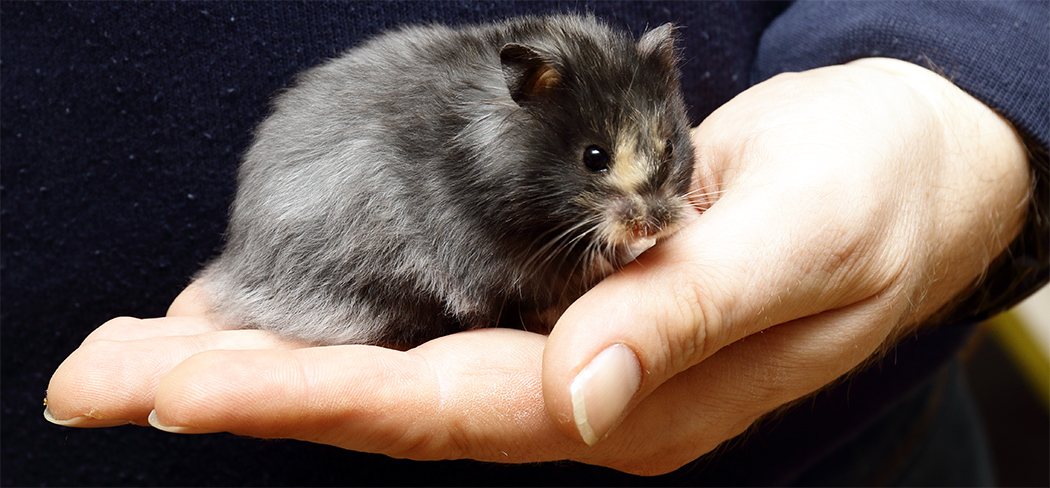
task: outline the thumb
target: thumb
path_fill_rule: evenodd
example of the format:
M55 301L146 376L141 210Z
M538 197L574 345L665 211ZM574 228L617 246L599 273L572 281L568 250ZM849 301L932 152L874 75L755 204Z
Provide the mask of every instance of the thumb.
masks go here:
M593 446L621 421L627 411L669 378L696 364L722 347L763 326L766 322L753 319L756 314L744 311L746 284L729 280L747 281L747 274L730 263L741 263L746 271L754 261L746 246L731 246L721 257L713 246L696 246L698 236L711 235L717 205L677 234L659 243L625 268L603 280L566 310L549 337L544 351L543 366L543 391L548 413L565 433ZM733 321L726 314L751 319ZM733 323L736 330L725 330L725 323ZM702 263L719 263L717 267Z
M781 198L756 192L726 192L719 201L678 233L658 243L636 261L603 280L568 308L552 331L543 354L543 391L548 413L563 432L590 445L596 444L622 420L628 411L668 379L693 366L729 344L768 327L837 307L855 298L827 289L850 283L829 278L829 273L841 273L833 261L822 267L812 253L797 251L814 247L804 238L795 243L769 236L805 236L791 227L800 223L785 216ZM835 271L813 273L814 269Z

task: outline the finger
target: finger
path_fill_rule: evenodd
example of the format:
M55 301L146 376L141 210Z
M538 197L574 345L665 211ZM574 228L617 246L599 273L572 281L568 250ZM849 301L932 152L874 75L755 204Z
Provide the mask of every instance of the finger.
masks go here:
M161 318L141 319L130 317L118 317L108 321L88 335L82 344L98 341L130 341L171 336L180 336L195 335L216 331L220 329L212 322L202 317L190 316L173 318Z
M206 316L212 307L203 291L195 281L180 293L169 307L166 315L169 317L178 316Z
M531 462L566 458L578 449L554 428L543 407L539 366L545 337L510 329L483 329L443 337L406 352L370 346L340 346L283 351L218 351L196 355L165 376L158 391L152 423L163 430L181 433L227 431L242 435L298 439L329 444L354 450L422 460L468 458L497 462Z
M798 219L787 219L778 213L779 203L760 197L737 200L730 193L682 232L663 242L629 266L598 284L568 309L552 332L544 356L544 390L549 411L567 433L592 445L614 426L628 408L670 377L694 365L721 348L769 326L849 304L875 291L878 281L862 287L841 277L860 261L840 251L817 256L798 249L818 250L829 242L857 253L855 243L841 244L841 237L808 236L795 243L771 239L766 236L797 236ZM815 228L829 230L829 225L817 224Z
M725 348L706 361L667 382L638 406L608 441L593 449L585 449L561 435L543 410L538 370L543 338L520 331L488 329L450 336L408 353L367 346L342 346L284 351L215 351L194 356L166 377L159 388L151 424L174 433L228 432L259 437L292 438L417 460L468 458L496 462L533 462L573 459L643 475L664 474L711 450L781 404L812 391L853 367L879 345L877 336L862 342L862 347L843 347L856 341L839 325L846 320L855 322L872 312L865 310L852 313L830 313L779 326ZM515 341L493 341L494 337L510 337Z
M550 335L544 358L544 391L549 410L567 434L593 445L639 400L669 378L705 359L720 348L768 327L851 304L884 293L887 307L900 314L907 295L899 290L910 254L899 246L910 243L908 222L901 213L887 210L897 204L897 191L887 188L879 173L897 161L873 165L869 155L814 139L807 131L822 134L879 134L878 147L896 147L890 137L866 126L843 131L840 117L821 117L827 107L819 106L806 116L807 124L784 124L799 117L794 107L777 102L788 91L803 89L813 75L778 77L776 83L758 85L706 119L693 133L702 167L697 174L723 181L700 181L702 187L723 188L722 197L692 223L589 291L568 309ZM859 93L847 73L836 70L823 72L843 88L812 103L829 105ZM754 129L756 119L778 131ZM890 120L895 113L879 113Z
M192 283L178 295L170 306L164 318L142 319L127 317L118 317L110 320L91 333L84 342L103 340L127 341L179 335L194 335L223 329L210 316L211 305L200 286Z
M218 325L207 318L208 303L198 286L192 283L178 295L169 308L166 318L142 319L130 317L118 317L108 321L88 335L83 344L100 340L127 341L181 335L193 335L220 330Z
M195 335L161 336L135 340L110 340L94 339L87 342L75 351L61 364L52 377L48 387L45 417L59 425L82 427L101 427L131 423L145 425L153 404L155 390L162 377L178 364L197 353L210 350L285 348L298 347L295 343L281 340L271 333L260 331L213 331ZM180 318L148 321L150 329L178 329L182 326L195 329L198 325L193 318L187 324ZM132 323L121 319L120 323Z
M853 370L871 357L883 343L884 331L872 332L866 324L879 305L872 303L856 308L831 311L773 327L729 345L702 362L668 380L631 411L621 425L595 448L615 444L635 444L656 432L670 433L656 442L644 442L647 449L635 451L635 455L615 457L605 465L623 471L648 476L669 473L713 450L726 441L743 433L758 420L777 410L783 405L809 395Z

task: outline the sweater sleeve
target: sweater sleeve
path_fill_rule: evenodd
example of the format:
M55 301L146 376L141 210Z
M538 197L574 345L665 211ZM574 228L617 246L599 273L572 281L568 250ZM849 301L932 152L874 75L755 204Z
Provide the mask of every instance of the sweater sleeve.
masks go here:
M887 1L854 2L802 1L794 4L775 20L763 34L751 73L751 83L761 82L781 72L802 71L868 57L887 57L908 61L938 72L1010 121L1021 135L1029 151L1034 184L1034 193L1023 232L988 270L984 282L950 312L948 319L983 318L1007 309L1046 283L1050 274L1050 223L1047 149L1050 143L1050 3L1043 1L973 1L947 2L934 0L909 2Z

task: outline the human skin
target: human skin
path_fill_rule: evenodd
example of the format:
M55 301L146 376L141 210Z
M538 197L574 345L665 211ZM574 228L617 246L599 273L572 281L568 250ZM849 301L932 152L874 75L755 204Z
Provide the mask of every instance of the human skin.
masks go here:
M132 423L180 433L229 432L246 436L292 438L419 460L464 458L515 463L570 459L645 475L665 473L682 466L745 430L763 415L826 386L871 358L903 333L914 330L972 284L1021 229L1031 183L1024 148L1011 125L986 106L932 72L901 61L873 58L842 65L777 76L748 90L721 107L692 132L699 162L694 186L703 193L683 229L595 287L567 310L549 336L508 329L479 329L441 337L406 352L361 345L311 347L256 330L221 330L206 317L208 307L192 284L173 303L166 318L116 318L99 327L60 365L49 384L46 417L62 426L101 427Z

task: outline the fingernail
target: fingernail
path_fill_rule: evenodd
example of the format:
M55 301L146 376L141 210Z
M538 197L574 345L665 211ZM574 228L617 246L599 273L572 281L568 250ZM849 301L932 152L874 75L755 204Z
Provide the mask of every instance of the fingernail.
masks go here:
M87 416L79 416L68 419L58 419L54 417L49 408L46 405L43 414L45 420L56 425L67 427L98 428L125 425L131 423L130 421L118 419L100 419Z
M61 420L54 417L49 408L45 406L45 409L43 413L44 418L49 422L58 425L68 427L75 427L85 422L89 418L84 416L75 417Z
M156 410L152 410L148 416L148 421L150 425L159 430L171 433L180 434L189 434L212 433L213 431L189 427L175 426L165 425L159 421Z
M623 415L624 410L637 391L641 378L641 371L637 357L629 347L623 344L614 344L598 354L576 377L570 387L574 419L583 441L592 447L613 428Z

